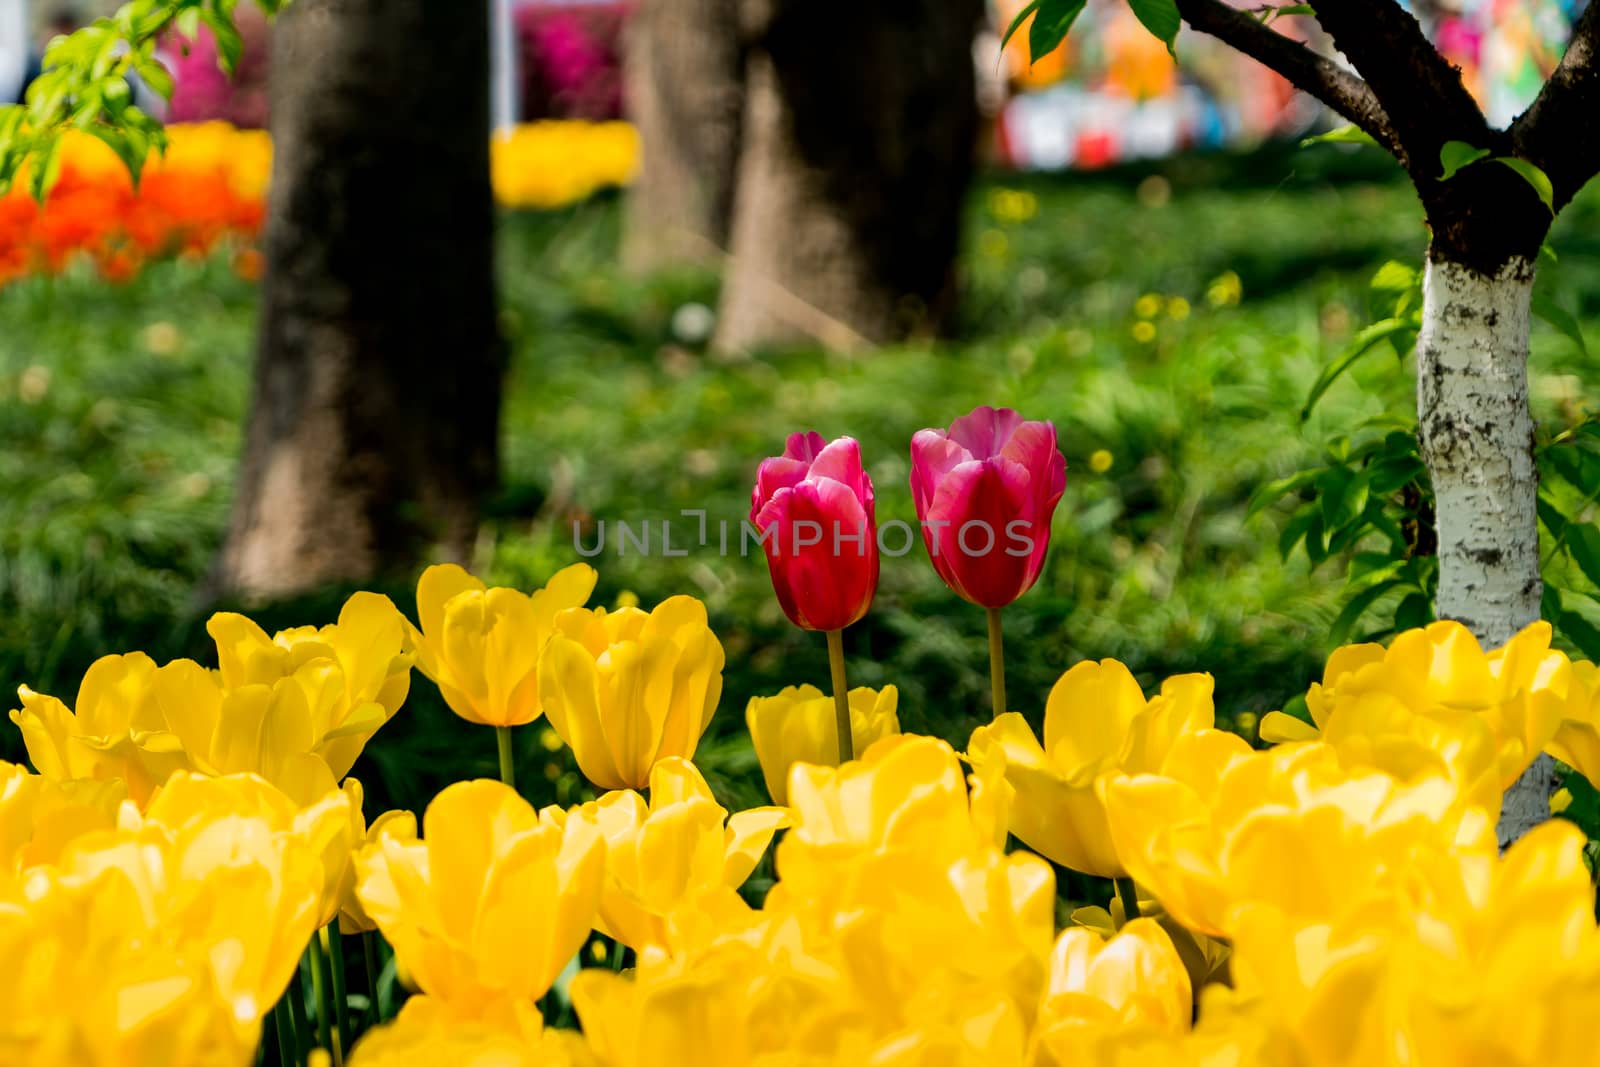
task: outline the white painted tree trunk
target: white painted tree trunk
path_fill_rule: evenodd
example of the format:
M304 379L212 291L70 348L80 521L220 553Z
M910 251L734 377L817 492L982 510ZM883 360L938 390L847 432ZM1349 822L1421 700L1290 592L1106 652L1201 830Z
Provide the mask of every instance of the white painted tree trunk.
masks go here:
M1538 483L1527 379L1533 263L1519 257L1490 277L1462 265L1429 259L1424 276L1423 326L1417 343L1420 444L1435 490L1439 567L1437 616L1462 621L1486 648L1498 647L1540 616L1541 585L1536 504ZM1542 755L1506 794L1499 827L1502 848L1550 816L1549 798L1554 786L1553 764Z

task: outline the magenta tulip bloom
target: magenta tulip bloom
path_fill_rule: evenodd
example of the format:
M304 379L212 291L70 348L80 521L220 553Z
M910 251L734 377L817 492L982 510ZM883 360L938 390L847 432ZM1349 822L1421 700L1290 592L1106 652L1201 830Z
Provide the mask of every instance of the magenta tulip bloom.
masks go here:
M958 595L985 608L1000 608L1014 601L1036 583L1049 543L1051 520L1065 487L1065 466L1051 422L1023 421L1014 410L981 406L952 423L948 432L927 428L915 434L911 443L911 486L924 540L937 573Z
M773 584L782 609L795 624L808 630L837 631L861 619L870 604L878 581L879 563L872 482L863 469L857 441L845 436L825 444L817 432L791 434L783 455L766 459L760 465L752 497L751 521L761 533Z

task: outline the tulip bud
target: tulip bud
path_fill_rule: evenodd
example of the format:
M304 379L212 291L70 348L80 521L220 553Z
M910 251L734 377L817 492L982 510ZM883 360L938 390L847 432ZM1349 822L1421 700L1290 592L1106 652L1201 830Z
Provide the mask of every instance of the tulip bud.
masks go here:
M720 698L725 652L708 625L705 606L693 597L677 596L664 601L649 613L629 607L617 611L570 609L560 614L539 666L539 686L550 726L572 750L585 777L602 789L644 789L656 761L671 756L691 758Z
M1065 487L1065 463L1057 448L1055 428L1049 422L1023 421L1015 411L981 406L953 422L948 431L924 429L912 437L910 483L923 537L935 570L953 592L985 608L1000 608L1016 600L1037 581L1049 543L1051 519Z
M786 805L789 770L795 763L838 766L837 730L833 698L810 685L786 687L773 697L753 697L747 706L746 719L769 793L775 804ZM863 752L878 739L901 732L896 712L898 690L890 684L879 691L860 686L849 693L854 752Z
M751 521L760 532L775 592L786 615L801 629L838 631L860 619L869 607L877 585L879 569L873 486L863 468L857 442L845 436L825 444L817 432L791 434L783 455L762 461L752 495Z

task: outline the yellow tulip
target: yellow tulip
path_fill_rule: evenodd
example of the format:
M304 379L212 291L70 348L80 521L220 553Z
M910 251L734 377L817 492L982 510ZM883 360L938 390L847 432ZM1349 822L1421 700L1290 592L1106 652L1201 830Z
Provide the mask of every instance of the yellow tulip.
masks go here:
M1591 1007L1600 991L1600 935L1593 918L1593 887L1583 861L1584 837L1575 827L1555 821L1535 829L1500 858L1488 852L1450 853L1422 847L1413 855L1409 889L1377 907L1355 908L1336 920L1309 923L1269 905L1244 908L1235 915L1235 990L1212 989L1202 1008L1202 1018L1247 1019L1273 1032L1274 1061L1320 1065L1529 1065L1593 1060Z
M420 630L406 624L419 669L437 684L448 706L466 721L500 727L511 727L535 721L542 711L538 669L540 654L553 633L556 616L563 610L581 607L590 597L598 575L590 566L579 563L557 572L542 589L530 595L510 588L489 587L454 563L429 567L418 580L417 601Z
M254 774L236 774L214 778L180 772L158 791L143 816L144 821L176 830L212 824L226 818L257 820L275 836L312 856L317 862L317 926L327 925L338 913L341 885L351 859L352 833L351 801L359 803L359 783L344 791L334 789L310 804L301 803L265 779Z
M1127 873L1112 844L1101 794L1103 779L1121 774L1158 773L1178 739L1213 726L1212 677L1195 673L1167 679L1158 695L1148 700L1126 667L1113 660L1080 663L1064 674L1052 689L1046 705L1042 746L1020 713L1008 713L973 732L967 752L975 768L997 765L1017 794L1010 810L1010 831L1037 852L1062 865L1099 877L1119 877Z
M377 925L366 912L356 892L356 872L355 857L387 835L402 841L414 841L418 838L416 816L410 811L390 810L381 814L368 825L363 814L364 791L359 781L348 777L343 787L350 798L350 828L353 851L350 862L345 865L339 888L338 920L340 934L353 934L377 930Z
M671 921L682 908L697 908L705 894L738 889L748 877L775 835L790 820L782 808L758 808L731 815L716 802L709 787L690 762L671 756L657 763L651 771L649 802L634 791L613 791L568 813L553 810L545 816L559 821L584 820L595 826L606 840L606 882L599 901L597 929L636 950L648 944L667 944Z
M86 833L68 845L54 864L29 870L22 893L0 896L0 996L0 1057L7 1063L47 1065L210 1064L243 1066L253 1061L260 1019L285 990L316 923L321 872L315 854L299 836L280 833L267 817L235 810L240 783L179 776L162 791L184 793L183 803L141 818L134 812L124 828ZM164 807L159 795L150 808Z
M1563 708L1561 725L1546 748L1547 752L1575 769L1593 784L1600 781L1600 667L1588 662L1573 662L1571 682L1567 701Z
M675 596L664 601L648 614L638 609L568 609L555 618L555 631L544 651L538 670L547 718L559 737L571 748L586 779L602 789L643 789L656 761L672 756L690 759L717 706L721 691L724 651L708 626L705 606L693 597Z
M1076 927L1063 931L1054 947L1035 1034L1040 1060L1065 1066L1081 1062L1099 1062L1098 1045L1125 1039L1128 1031L1150 1031L1179 1037L1189 1031L1194 1001L1188 973L1167 933L1151 918L1134 919L1108 940L1092 930Z
M374 732L397 712L408 694L412 656L404 651L407 623L388 597L360 591L347 599L335 625L286 629L269 638L257 624L237 613L217 613L206 624L218 650L221 686L229 692L255 686L273 687L287 678L302 687L315 741L313 751L327 764L336 782L345 776Z
M769 793L775 804L786 805L789 768L797 763L838 766L837 725L833 698L811 685L786 687L773 697L752 697L747 707L746 721ZM850 691L849 698L854 752L863 752L883 736L900 733L896 710L898 691L892 684L878 692L863 686Z
M496 781L480 780L447 786L424 812L422 841L405 841L386 834L357 857L357 895L364 909L394 948L401 971L420 990L451 1004L507 998L531 1001L543 995L589 936L605 875L605 843L598 830L585 820L567 820L564 826L539 814L510 788Z
M570 1030L545 1029L535 1006L530 1002L495 1001L487 1005L450 1005L427 995L409 997L394 1021L368 1032L355 1047L350 1067L534 1067L590 1067L597 1064L580 1035Z
M226 688L219 675L189 660L177 660L162 667L157 673L154 690L172 745L181 749L195 771L210 775L253 774L264 778L302 804L312 803L337 788L337 779L320 752L329 735L318 733L322 721L308 701L307 692L315 688L315 680L297 675L324 675L330 662L318 658L302 666L296 676L281 678L272 685L252 684L233 689Z
M144 804L152 791L172 773L188 765L184 755L167 733L153 696L157 667L145 654L136 652L103 657L95 662L85 674L78 693L75 713L54 697L37 694L25 686L18 689L23 708L9 712L11 720L20 728L30 761L41 775L60 781L75 779L122 780L135 803Z
M1398 635L1387 649L1375 644L1347 646L1330 655L1322 683L1312 685L1306 699L1312 725L1278 712L1263 717L1260 736L1269 741L1323 740L1336 747L1349 765L1376 767L1409 782L1444 772L1485 807L1493 804L1552 739L1565 714L1572 669L1566 657L1550 648L1551 627L1543 621L1531 624L1500 649L1485 653L1470 632L1458 622L1442 621Z
M1155 895L1169 914L1189 928L1214 937L1230 937L1235 909L1265 903L1307 921L1334 916L1364 901L1397 893L1418 850L1494 852L1493 815L1467 801L1452 782L1441 777L1408 784L1376 771L1346 770L1332 746L1302 743L1255 754L1234 735L1208 731L1182 739L1169 755L1165 773L1119 777L1106 782L1105 796L1113 845L1135 881Z
M67 780L59 781L28 773L24 767L0 761L0 884L29 867L55 863L66 847L77 838L94 831L111 830L117 825L118 810L127 793L122 781Z

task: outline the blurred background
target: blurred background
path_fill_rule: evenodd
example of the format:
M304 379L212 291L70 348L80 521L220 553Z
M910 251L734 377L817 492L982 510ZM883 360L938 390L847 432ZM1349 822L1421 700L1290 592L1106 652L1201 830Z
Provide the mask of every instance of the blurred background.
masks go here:
M458 559L494 583L534 588L610 524L595 601L653 603L678 592L703 597L728 654L724 701L698 758L719 788L751 804L762 788L742 727L748 698L827 677L824 645L782 618L760 556L736 551L756 464L796 429L857 436L877 486L879 519L915 519L907 486L909 437L987 402L1056 422L1069 476L1044 577L1006 616L1011 702L1037 722L1055 677L1080 658L1122 658L1149 688L1176 671L1215 673L1220 721L1245 735L1319 675L1351 551L1296 553L1288 506L1249 508L1260 486L1337 454L1357 427L1406 425L1414 393L1405 351L1361 363L1302 419L1312 382L1383 310L1368 281L1387 260L1419 265L1428 234L1405 176L1375 147L1301 141L1339 125L1273 75L1211 40L1184 32L1175 59L1118 3L1092 1L1062 50L1033 66L999 39L1021 4L912 0L890 12L822 0L499 0L483 13L457 0L297 0L275 25L241 4L235 74L223 75L213 32L163 42L172 99L134 88L169 125L170 147L135 186L98 142L68 144L58 185L42 206L18 191L0 199L0 682L70 698L94 657L129 650L215 662L202 624L211 610L242 605L267 628L331 621L352 588L377 588L413 614L415 576L428 560ZM853 684L899 686L902 726L962 743L988 702L983 615L945 590L918 549L886 563L873 612L846 635ZM1559 0L1415 0L1415 12L1497 124L1524 108L1561 54L1576 5ZM1539 327L1534 340L1535 410L1562 421L1591 404L1594 364L1580 344L1600 310L1600 204L1587 193L1560 217L1540 284L1576 316L1577 339ZM493 772L493 745L463 729L419 674L409 703L355 769L380 807L421 802L444 780ZM49 37L115 6L0 0L0 95L17 98ZM682 508L734 526L734 549L617 555L614 524L676 520L674 538L696 526ZM554 735L536 726L517 733L549 796L570 801L582 786ZM1309 20L1287 14L1272 25L1325 51ZM15 733L1 731L0 758L22 758ZM1356 636L1383 629L1381 604Z

